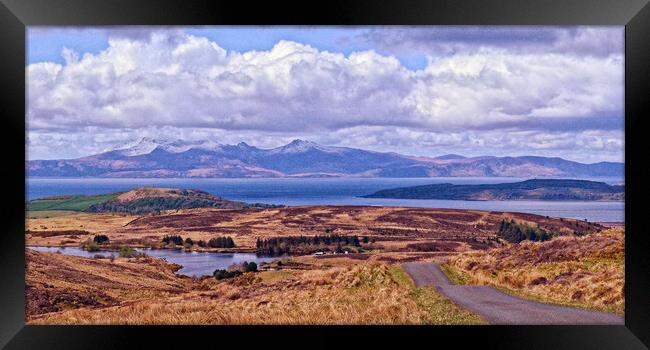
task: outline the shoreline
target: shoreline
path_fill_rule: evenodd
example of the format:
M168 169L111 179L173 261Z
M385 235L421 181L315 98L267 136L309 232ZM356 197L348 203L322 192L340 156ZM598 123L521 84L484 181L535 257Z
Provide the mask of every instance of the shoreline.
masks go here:
M256 250L251 248L242 248L235 250L218 250L218 248L214 249L186 249L182 247L153 247L136 244L120 244L120 246L130 247L131 248L145 250L171 250L182 251L188 253L194 252L205 253L216 253L233 254L237 253L252 254L257 254ZM94 251L88 251L77 245L72 244L62 245L44 245L26 244L25 248L41 247L44 248L76 248L92 253ZM106 248L94 252L119 252L119 248L117 249Z
M625 226L625 222L605 221L601 222L594 222L608 228L624 228Z

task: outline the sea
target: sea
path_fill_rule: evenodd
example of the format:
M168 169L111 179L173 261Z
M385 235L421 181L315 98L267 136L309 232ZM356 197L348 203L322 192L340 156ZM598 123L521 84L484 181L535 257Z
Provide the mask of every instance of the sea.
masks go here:
M359 198L379 190L391 188L441 183L464 184L481 184L515 182L526 180L525 178L503 177L451 177L449 178L220 178L216 179L188 178L169 179L153 178L26 178L26 199L31 200L49 196L79 194L100 194L125 191L144 186L193 189L202 190L226 199L255 203L278 204L290 206L311 205L358 205L466 209L531 213L548 216L572 218L594 222L624 222L624 202L574 201L530 201L526 200L508 201L425 200L409 199ZM624 181L622 177L584 178L585 179L621 185Z

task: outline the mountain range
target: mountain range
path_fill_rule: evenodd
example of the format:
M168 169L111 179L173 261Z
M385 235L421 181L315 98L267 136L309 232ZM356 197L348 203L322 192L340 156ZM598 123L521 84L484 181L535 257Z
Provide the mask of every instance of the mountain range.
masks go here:
M99 154L73 159L47 160L31 160L26 162L27 175L31 177L147 177L160 178L177 177L222 178L243 177L429 177L576 177L623 176L624 163L608 162L585 164L554 157L523 156L519 157L500 157L492 156L468 157L452 154L436 157L420 157L391 153L370 151L354 148L325 146L312 142L297 139L283 146L270 149L261 149L242 142L235 145L230 145L213 142L194 142L159 140L144 138L138 141Z

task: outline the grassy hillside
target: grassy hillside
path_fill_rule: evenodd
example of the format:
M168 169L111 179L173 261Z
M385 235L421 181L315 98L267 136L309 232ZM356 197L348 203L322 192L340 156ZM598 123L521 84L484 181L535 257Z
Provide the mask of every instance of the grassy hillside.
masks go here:
M450 259L446 266L448 274L456 283L493 285L508 292L541 301L575 306L623 314L624 308L624 234L622 229L611 229L606 231L581 237L558 237L546 242L531 242L527 241L502 248L464 253Z
M475 324L485 322L480 318L457 306L437 293L433 288L415 288L406 274L397 267L371 262L347 262L337 266L308 264L308 270L285 270L250 273L231 279L218 281L213 278L198 280L175 275L171 266L161 260L151 258L133 259L117 258L114 262L107 259L90 259L50 253L39 253L27 250L27 319L29 324Z
M175 197L158 196L154 197L140 198L130 201L111 200L95 204L86 209L87 212L119 212L135 214L177 209L206 208L239 209L243 208L247 205L243 203L196 196L181 196Z
M84 211L93 206L116 198L121 193L111 193L113 194L91 195L72 195L64 196L46 197L28 202L26 207L27 211L63 210L64 211Z
M26 210L30 212L30 216L34 216L33 212L44 211L81 211L94 213L101 212L112 212L138 214L178 209L205 208L238 209L253 207L273 207L268 205L252 204L226 200L203 191L180 189L158 188L139 188L130 191L99 195L75 195L48 197L27 202Z

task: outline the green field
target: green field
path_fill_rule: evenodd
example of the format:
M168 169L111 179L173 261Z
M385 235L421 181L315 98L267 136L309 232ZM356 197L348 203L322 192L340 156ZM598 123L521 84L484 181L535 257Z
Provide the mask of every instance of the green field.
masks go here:
M26 210L31 212L36 211L54 210L71 211L83 211L93 205L102 203L113 199L121 193L112 193L114 194L96 195L73 195L67 196L49 197L28 202L26 206Z

